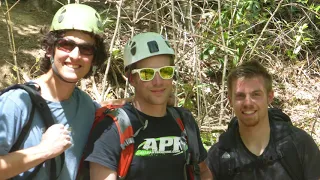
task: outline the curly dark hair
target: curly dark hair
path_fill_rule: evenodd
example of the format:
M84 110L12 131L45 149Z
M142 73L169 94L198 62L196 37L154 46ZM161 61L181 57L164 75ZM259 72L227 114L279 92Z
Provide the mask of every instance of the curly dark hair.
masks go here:
M63 37L67 30L60 30L58 31L50 31L44 34L44 36L41 42L42 47L45 51L45 55L41 62L40 63L40 70L43 74L48 72L51 68L50 56L48 55L54 54L53 51L54 51L54 47L56 40ZM84 78L85 78L89 77L92 73L92 67L95 66L97 67L97 72L102 67L108 56L108 54L106 50L108 46L104 43L103 38L99 35L98 35L84 31L83 32L88 34L95 39L95 43L96 49L93 60L91 70L86 74Z

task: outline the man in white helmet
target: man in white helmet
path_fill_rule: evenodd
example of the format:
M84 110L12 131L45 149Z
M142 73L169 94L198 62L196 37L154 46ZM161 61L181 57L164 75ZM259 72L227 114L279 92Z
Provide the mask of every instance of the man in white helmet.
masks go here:
M21 89L10 90L0 96L0 179L34 179L38 180L51 179L55 179L68 180L76 178L77 171L85 144L94 119L96 109L99 105L92 100L88 95L77 87L76 84L79 80L90 75L94 67L101 67L107 57L106 50L101 34L103 33L102 22L99 15L96 10L86 5L78 4L70 4L64 6L58 10L53 19L50 30L45 36L42 42L42 45L46 52L45 56L41 63L41 70L43 74L33 81L39 88L39 92L46 101L51 112L55 124L49 127L46 126L39 110L32 111L33 104L27 92ZM12 150L28 122L31 122L29 130L17 150ZM58 156L63 153L65 156ZM33 113L33 118L29 118ZM52 157L56 161L51 161Z
M172 108L167 107L167 103L172 92L172 86L175 68L174 63L174 51L160 34L148 32L137 35L127 42L124 51L124 63L126 74L130 84L135 88L135 96L132 103L128 103L122 108L126 115L120 113L116 113L114 122L110 116L106 116L104 120L99 124L89 140L88 148L89 153L85 160L90 162L90 179L97 180L106 179L110 180L123 179L174 180L199 179L211 179L211 174L204 162L207 153L202 144L199 131L195 121L191 114L188 110L180 108L179 111L184 123L187 117L190 123L181 125L187 129L187 142L183 137L183 129L176 119L175 114ZM132 160L123 161L123 157L124 151L131 147L130 146L134 147ZM122 144L124 134L133 127L133 136ZM189 136L188 125L194 127L194 137ZM118 121L125 121L129 118L130 129L125 124ZM189 158L194 158L198 156L197 162L189 163ZM129 168L125 169L122 167L129 163ZM197 147L190 146L197 143ZM192 149L197 149L196 154ZM194 138L196 142L190 142ZM97 140L92 137L99 137ZM193 165L190 170L190 164Z

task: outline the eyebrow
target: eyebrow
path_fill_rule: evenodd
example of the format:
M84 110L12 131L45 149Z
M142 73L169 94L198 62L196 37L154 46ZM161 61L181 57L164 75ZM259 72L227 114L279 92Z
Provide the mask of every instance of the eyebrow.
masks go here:
M250 91L250 95L252 93L263 93L263 91L261 90L255 90L251 92ZM241 94L246 94L243 92L237 92L235 93L236 95Z

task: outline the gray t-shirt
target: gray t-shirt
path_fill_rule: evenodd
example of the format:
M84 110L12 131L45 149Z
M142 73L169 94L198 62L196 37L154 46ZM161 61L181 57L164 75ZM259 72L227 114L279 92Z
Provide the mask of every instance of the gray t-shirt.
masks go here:
M70 130L71 130L72 146L65 151L65 160L63 168L60 167L60 158L57 158L57 173L58 179L64 180L69 179L75 179L76 177L79 164L94 118L97 105L87 94L78 88L75 89L72 95L68 100L58 102L46 101L52 113L55 122L64 125ZM8 154L18 137L22 129L29 119L29 115L31 110L32 104L28 93L23 90L17 89L19 90L12 90L0 96L0 155L4 155ZM38 111L36 109L30 130L26 137L20 148L23 149L37 145L40 143L43 131L46 129ZM48 179L48 172L51 168L46 168L47 164L45 163L38 173L35 179ZM34 171L31 168L30 170L15 177L14 179L26 179L28 172Z

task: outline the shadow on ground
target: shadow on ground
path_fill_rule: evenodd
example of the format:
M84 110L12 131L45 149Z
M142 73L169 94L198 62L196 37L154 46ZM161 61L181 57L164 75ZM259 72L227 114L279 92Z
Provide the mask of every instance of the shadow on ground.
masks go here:
M34 7L34 5L27 2L20 2L10 10L10 15L12 26L13 34L16 52L17 62L18 66L22 72L26 73L30 75L29 73L35 70L36 57L37 58L41 57L40 42L41 36L40 29L44 27L44 25L49 25L53 16L52 13L48 13L40 10ZM6 9L3 2L1 6L0 25L0 89L2 89L10 84L17 83L17 74L14 70L14 65L13 54L11 50L8 35L8 28L6 19L4 15ZM11 4L9 7L13 5Z

